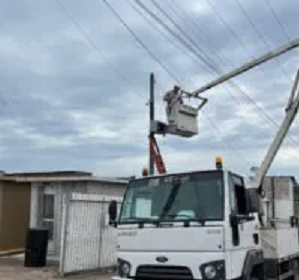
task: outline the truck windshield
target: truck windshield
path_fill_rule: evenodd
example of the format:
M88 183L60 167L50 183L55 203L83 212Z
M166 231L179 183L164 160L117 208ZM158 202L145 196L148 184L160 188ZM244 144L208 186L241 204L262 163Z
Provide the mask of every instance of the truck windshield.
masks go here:
M173 222L178 221L215 221L223 220L224 189L223 184L223 171L210 171L208 172L198 172L176 175L172 175L160 177L146 178L131 181L127 189L123 203L119 219L119 224L134 223L138 223L142 222L147 223L169 221Z

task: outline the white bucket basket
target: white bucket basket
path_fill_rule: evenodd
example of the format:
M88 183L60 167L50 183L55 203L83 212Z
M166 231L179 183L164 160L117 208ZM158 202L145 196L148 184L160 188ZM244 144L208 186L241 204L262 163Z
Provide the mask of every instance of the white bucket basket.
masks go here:
M191 95L191 94L184 92L177 87L174 88L174 89L166 93L163 100L167 102L166 111L167 118L169 129L171 133L182 137L190 137L194 136L198 134L198 113L200 109L204 106L207 101L207 99ZM195 107L184 103L184 98L192 98L196 98L201 103Z

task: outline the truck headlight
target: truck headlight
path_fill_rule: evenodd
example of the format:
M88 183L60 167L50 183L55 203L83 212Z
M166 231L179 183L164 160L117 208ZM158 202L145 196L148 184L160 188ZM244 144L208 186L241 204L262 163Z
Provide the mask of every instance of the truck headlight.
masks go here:
M205 267L204 272L205 275L207 279L213 279L215 278L217 274L216 267L213 265L209 265Z
M131 266L129 262L128 264L128 262L121 259L118 259L118 265L117 269L118 271L118 275L123 278L127 278L130 274Z
M224 280L225 278L225 264L224 260L219 260L221 261L216 261L204 264L200 266L200 270L202 275L202 279L213 280L211 279Z

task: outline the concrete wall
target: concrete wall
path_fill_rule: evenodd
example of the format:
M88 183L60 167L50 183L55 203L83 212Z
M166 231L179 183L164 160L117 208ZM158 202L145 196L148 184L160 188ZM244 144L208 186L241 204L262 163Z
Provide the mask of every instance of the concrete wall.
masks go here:
M30 184L10 182L6 181L1 183L2 189L1 212L0 250L19 249L25 247L25 243L27 231L29 226L30 216Z

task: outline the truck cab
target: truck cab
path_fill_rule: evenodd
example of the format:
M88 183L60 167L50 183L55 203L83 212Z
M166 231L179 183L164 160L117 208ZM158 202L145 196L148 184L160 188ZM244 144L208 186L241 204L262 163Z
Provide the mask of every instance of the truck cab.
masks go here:
M254 196L249 183L242 177L230 171L219 169L203 171L145 177L134 179L129 182L119 214L116 221L116 204L112 204L109 209L110 219L110 224L118 228L118 273L113 280L130 279L177 279L181 280L186 279L259 279L263 278L262 270L263 260L259 231L259 221L256 207L254 207Z

